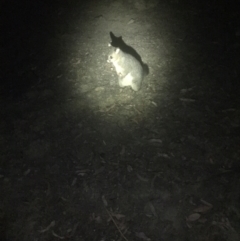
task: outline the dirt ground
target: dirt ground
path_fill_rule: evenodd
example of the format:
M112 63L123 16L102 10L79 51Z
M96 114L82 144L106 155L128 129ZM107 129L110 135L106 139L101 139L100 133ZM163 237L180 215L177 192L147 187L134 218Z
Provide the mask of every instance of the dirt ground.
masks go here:
M53 240L98 241L122 240L129 241L240 241L240 235L240 86L239 81L240 33L239 14L234 6L216 1L211 2L178 0L113 0L61 1L2 1L0 6L1 46L1 79L0 160L0 241L47 241ZM116 74L107 60L111 47L107 46L110 41L109 31L120 37L129 45L135 49L149 68L149 74L145 77L141 90L136 93L127 87L119 88Z

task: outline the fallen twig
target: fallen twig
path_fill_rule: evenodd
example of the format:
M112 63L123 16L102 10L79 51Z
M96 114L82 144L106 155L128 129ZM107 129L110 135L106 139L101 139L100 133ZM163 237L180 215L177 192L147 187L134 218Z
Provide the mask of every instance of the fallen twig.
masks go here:
M122 232L116 223L113 217L109 211L108 210L107 208L106 210L110 218L111 219L118 230L121 236L127 241L128 241L128 240Z

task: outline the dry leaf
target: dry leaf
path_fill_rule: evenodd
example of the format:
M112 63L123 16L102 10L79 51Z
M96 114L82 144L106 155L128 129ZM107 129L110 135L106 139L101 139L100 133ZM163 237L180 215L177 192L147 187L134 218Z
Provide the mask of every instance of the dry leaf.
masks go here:
M201 218L197 221L200 223L206 223L207 222L207 218Z
M196 100L195 99L185 98L180 98L180 101L187 102L195 102Z
M111 215L114 217L117 217L115 218L119 220L126 217L124 216L126 215L120 214L116 214L112 213Z
M145 207L145 211L148 212L146 214L147 216L151 216L158 217L158 216L156 212L155 208L152 203L153 202L148 202Z
M68 229L70 230L69 233L72 233L67 237L69 238L73 237L79 225L79 222L75 224L73 228L74 229Z
M96 216L98 217L94 217L96 218L94 219L96 223L100 224L101 222L102 224L102 220L100 216Z
M49 230L50 228L55 226L55 221L52 221L49 225L49 226L44 229L38 232L43 233Z
M128 165L127 166L127 170L128 172L132 172L133 170L132 166Z
M134 23L135 21L136 20L132 19L127 23L128 25Z
M137 176L140 180L144 182L148 182L149 180L148 179L143 177L138 174L137 175Z
M150 139L149 142L152 143L158 143L162 144L162 140L160 139Z
M205 213L212 209L212 206L202 205L198 206L196 209L192 210L197 213Z
M201 198L201 202L206 205L212 207L213 205L206 201L202 199Z
M28 175L29 174L31 170L29 168L28 170L24 172L24 176Z
M201 216L199 213L192 213L194 214L190 214L187 218L187 221L192 222L193 222L199 219Z
M71 186L74 186L76 184L77 180L77 178L74 178L71 184Z
M152 104L156 107L157 107L157 103L156 103L153 101L151 101Z
M87 169L83 169L85 170L78 170L76 171L77 175L82 176L82 177L86 175L88 171L89 173L89 170Z
M125 146L122 146L122 148L120 154L122 157L125 153Z
M158 153L157 156L159 157L163 157L167 159L170 159L170 156L168 154L164 153Z
M152 240L146 236L143 232L137 232L135 233L138 238L148 241Z
M55 238L56 237L60 239L66 239L62 236L60 236L53 231L52 230L52 234Z
M105 207L109 206L108 205L107 199L106 201L104 194L103 196L102 194L102 200L104 204Z
M193 225L189 222L186 223L186 224L189 229L193 227Z

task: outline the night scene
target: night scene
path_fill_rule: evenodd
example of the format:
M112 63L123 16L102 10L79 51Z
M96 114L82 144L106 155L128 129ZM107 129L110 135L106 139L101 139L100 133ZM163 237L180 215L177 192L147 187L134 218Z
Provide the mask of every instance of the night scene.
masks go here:
M237 1L157 0L46 0L25 1L0 0L0 197L0 241L58 241L62 240L81 241L240 241L240 13Z

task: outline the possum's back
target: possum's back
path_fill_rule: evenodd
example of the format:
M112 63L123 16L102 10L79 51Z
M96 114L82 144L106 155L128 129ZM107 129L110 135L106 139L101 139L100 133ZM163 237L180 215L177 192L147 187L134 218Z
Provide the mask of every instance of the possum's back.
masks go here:
M121 74L125 75L129 73L131 73L135 76L136 75L138 76L143 74L143 70L141 65L137 59L131 55L120 50L115 52L114 52L112 56L113 57L113 61L114 61L125 71Z

